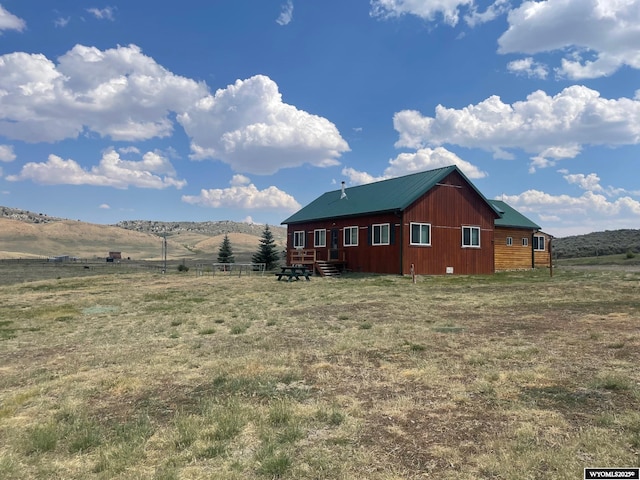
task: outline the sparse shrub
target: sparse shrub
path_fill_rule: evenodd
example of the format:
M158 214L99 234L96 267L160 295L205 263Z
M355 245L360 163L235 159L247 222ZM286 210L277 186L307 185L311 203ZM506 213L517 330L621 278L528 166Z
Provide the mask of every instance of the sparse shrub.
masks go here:
M628 259L632 259L635 258L636 254L633 251L629 250L628 250L626 254L626 258Z
M243 323L239 323L234 325L230 328L230 333L234 335L242 334L245 333L248 328L248 325Z
M612 374L608 374L600 377L596 379L593 383L593 387L600 389L608 390L613 391L620 391L627 390L631 389L631 382L628 377L617 375Z
M58 431L56 423L52 422L46 423L27 430L27 435L25 441L25 449L27 454L41 453L51 451L56 448L58 439Z
M282 476L290 467L292 463L291 459L287 453L283 452L276 452L272 445L268 445L264 447L257 453L256 458L260 465L257 472L271 478L277 478Z
M195 416L191 415L178 414L174 420L175 433L174 444L177 449L181 450L189 447L197 440L199 431L201 427L199 418Z
M184 264L184 263L179 265L178 266L177 268L179 272L189 272L189 267Z
M317 412L315 416L317 420L326 423L331 426L337 426L343 423L345 417L343 413L338 410L337 407L333 407L329 411L322 409Z
M84 452L101 444L103 440L102 433L99 426L88 420L83 420L78 425L74 425L74 428L70 435L71 437L69 448L69 453Z
M289 421L291 417L291 406L289 402L282 400L278 400L271 405L268 416L271 425L278 426L286 425Z
M301 426L299 422L292 422L287 425L280 431L276 434L277 442L281 444L293 444L299 440L305 437L305 431Z

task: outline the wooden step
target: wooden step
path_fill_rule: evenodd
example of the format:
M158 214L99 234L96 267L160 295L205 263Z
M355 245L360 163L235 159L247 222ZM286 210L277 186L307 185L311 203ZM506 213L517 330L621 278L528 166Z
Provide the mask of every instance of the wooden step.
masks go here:
M339 270L332 264L327 262L317 261L315 265L316 267L316 271L322 276L328 277L335 276L339 276L340 274Z

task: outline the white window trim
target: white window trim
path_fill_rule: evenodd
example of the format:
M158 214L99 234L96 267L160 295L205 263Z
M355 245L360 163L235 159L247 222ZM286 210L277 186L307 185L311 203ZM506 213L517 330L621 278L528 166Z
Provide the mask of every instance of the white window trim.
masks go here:
M538 247L533 249L536 251L545 251L546 246L545 244L546 240L544 236L542 235L534 235L535 238L538 238ZM540 247L540 243L542 243L543 247L541 249Z
M326 247L326 229L315 229L314 232L314 247ZM316 240L318 239L318 235L321 231L324 235L320 235L322 236L322 240L325 240L321 243L317 243Z
M293 248L296 249L305 248L305 231L294 231L293 234ZM302 241L302 245L301 245L297 242L301 239Z
M431 224L429 223L415 222L410 222L410 245L417 246L431 246ZM429 235L429 242L427 243L417 242L413 242L412 235L413 229L413 225L417 225L421 227L423 226L427 226L428 227Z
M506 239L506 246L513 246L513 237L509 236L507 236Z
M346 247L354 246L358 246L359 228L356 226L348 226L350 227L345 227L343 230L343 246ZM347 244L346 241L346 231L351 229L352 233L355 229L355 243L353 243L353 235L351 235L352 239L352 243Z
M384 224L373 224L371 234L371 245L375 246L379 246L390 245L390 240L391 230L389 222ZM380 237L382 241L382 235L384 227L387 227L387 241L385 242L379 241L381 242L375 242L375 237L374 232L377 226L380 228Z
M528 247L529 245L528 239L527 237L523 237L522 240L522 246L524 247Z
M462 243L462 248L481 248L481 231L480 227L476 226L462 226L462 237L461 241ZM473 237L472 233L474 229L478 231L478 244L476 245L471 244L467 245L464 244L464 235L465 229L469 229L470 231L470 241L472 241Z

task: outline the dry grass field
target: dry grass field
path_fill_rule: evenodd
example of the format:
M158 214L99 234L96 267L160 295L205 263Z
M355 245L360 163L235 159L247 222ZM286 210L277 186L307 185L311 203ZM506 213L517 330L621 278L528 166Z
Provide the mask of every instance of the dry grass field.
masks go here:
M272 276L197 276L190 273L114 270L84 272L88 275L6 284L0 288L0 479L423 479L582 479L583 467L640 466L640 272L556 270L552 279L546 270L477 277L421 277L416 284L397 276L348 276L338 279L313 278L310 282L277 282Z

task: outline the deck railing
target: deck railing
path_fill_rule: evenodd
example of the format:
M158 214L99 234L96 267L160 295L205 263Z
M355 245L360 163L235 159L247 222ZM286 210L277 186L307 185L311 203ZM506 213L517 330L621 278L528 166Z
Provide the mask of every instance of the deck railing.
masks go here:
M290 251L290 265L301 264L314 264L316 261L316 250L312 249L296 249Z
M346 261L346 255L344 249L327 249L326 251L313 249L296 249L291 251L290 249L288 259L290 265L303 264L307 265L314 264L318 261L323 261L343 263Z

